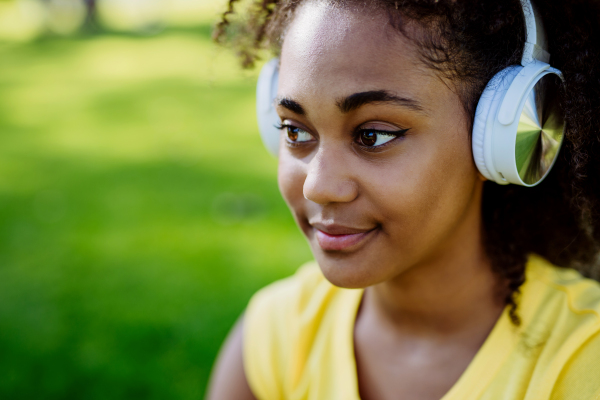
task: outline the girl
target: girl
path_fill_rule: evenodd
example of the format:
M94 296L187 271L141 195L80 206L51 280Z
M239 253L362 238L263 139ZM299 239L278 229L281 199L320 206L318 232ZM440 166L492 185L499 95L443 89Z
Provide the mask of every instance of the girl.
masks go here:
M582 275L594 276L600 240L600 138L596 121L600 104L599 6L591 2L488 0L263 0L251 6L242 36L234 37L245 65L251 65L259 49L269 45L279 56L277 68L270 72L277 94L273 100L280 126L278 183L283 196L317 259L289 278L266 287L252 298L243 318L232 330L213 372L209 399L396 399L419 400L512 399L600 399L600 284ZM230 26L225 17L233 11L233 0L215 36L224 39Z

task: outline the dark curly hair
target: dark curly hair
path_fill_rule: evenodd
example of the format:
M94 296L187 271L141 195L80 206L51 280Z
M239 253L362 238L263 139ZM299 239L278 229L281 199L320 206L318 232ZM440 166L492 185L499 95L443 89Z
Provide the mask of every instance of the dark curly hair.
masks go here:
M600 217L600 128L593 122L600 114L600 2L548 0L538 5L547 33L552 66L563 71L564 81L559 96L565 115L566 128L563 147L555 166L541 185L531 188L513 185L503 186L490 182L485 182L482 207L485 247L495 272L503 283L502 295L508 305L513 324L520 325L517 309L519 290L525 278L525 266L528 254L537 253L558 266L575 268L586 276L599 280ZM362 0L328 0L332 4L379 8L388 14L391 26L418 43L422 61L454 85L472 125L478 100L488 81L497 73L508 66L520 63L525 39L525 25L520 0L380 0L367 2ZM278 53L289 21L303 0L255 0L236 23L230 22L236 0L231 0L214 32L215 41L222 43L227 42L237 48L243 66L251 67L265 49ZM419 36L407 34L406 23L416 23L423 28Z

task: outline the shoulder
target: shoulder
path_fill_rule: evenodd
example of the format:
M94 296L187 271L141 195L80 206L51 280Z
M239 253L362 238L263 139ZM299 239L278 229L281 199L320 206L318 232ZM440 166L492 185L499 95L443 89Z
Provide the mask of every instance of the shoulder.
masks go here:
M326 357L327 349L341 336L345 337L345 321L350 318L360 300L361 290L339 288L327 281L316 263L312 262L302 266L293 276L276 282L258 291L249 302L244 319L244 369L251 388L258 398L285 398L306 379L305 375L310 358L314 360Z
M561 370L552 391L552 400L578 399L591 399L595 400L600 399L600 331L597 331L585 339L573 354L571 354Z
M322 274L318 265L314 261L301 266L293 276L277 281L261 289L251 298L246 311L246 323L252 325L268 326L274 328L286 328L301 314L305 314L313 308L325 306L329 297L339 289L331 284ZM251 328L246 328L246 337L252 337ZM270 326L275 323L276 327Z
M249 305L249 309L267 305L276 306L271 302L275 299L283 301L286 306L290 302L303 304L307 301L316 288L320 287L326 290L330 290L334 288L325 278L316 262L310 262L301 266L294 275L289 277L275 282L259 290L251 299Z
M249 386L243 369L242 342L243 323L241 317L230 332L220 351L212 371L206 396L206 400L213 400L215 399L256 400Z
M251 299L245 312L244 325L244 369L251 388L258 398L269 398L276 399L285 397L287 371L292 357L291 350L297 345L298 337L293 333L298 331L298 322L302 314L306 314L309 309L316 306L323 307L323 298L336 289L325 279L316 263L312 262L301 266L293 276L277 281L258 291Z
M566 316L575 317L579 316L581 321L585 320L588 324L595 325L600 324L600 282L584 277L577 271L570 268L563 268L555 266L539 256L532 256L528 264L527 280L532 282L528 285L537 292L538 297L545 296L545 303L549 303L555 307L564 309Z
M600 399L600 332L600 282L584 277L578 272L572 269L556 267L545 260L534 255L528 265L527 282L524 288L524 301L529 303L522 312L527 313L528 326L525 333L529 340L539 338L544 342L541 358L547 383L553 382L551 399L577 399L581 398Z

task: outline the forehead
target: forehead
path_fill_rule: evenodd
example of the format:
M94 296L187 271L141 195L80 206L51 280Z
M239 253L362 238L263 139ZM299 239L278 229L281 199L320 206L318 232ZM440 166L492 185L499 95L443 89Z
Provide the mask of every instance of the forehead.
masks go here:
M327 2L312 1L303 5L297 10L284 39L282 50L279 94L283 96L305 94L324 94L336 96L344 96L354 92L385 89L390 90L413 91L432 83L434 76L419 60L419 55L415 44L392 27L385 11L370 9L334 6Z

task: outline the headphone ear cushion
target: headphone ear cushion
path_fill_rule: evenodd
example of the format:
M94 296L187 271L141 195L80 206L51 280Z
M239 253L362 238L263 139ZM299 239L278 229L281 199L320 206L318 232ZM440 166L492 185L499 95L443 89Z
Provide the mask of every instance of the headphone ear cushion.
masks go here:
M472 144L473 158L478 169L486 178L499 184L507 184L498 174L493 163L493 158L494 150L492 146L493 127L498 109L516 75L523 68L519 66L513 66L505 69L496 74L489 82L481 95L476 109L472 133Z
M269 152L275 156L278 156L280 131L275 127L280 123L280 119L275 109L274 102L277 95L278 88L279 68L279 60L275 58L265 64L262 68L258 79L256 93L256 104L257 118L259 130L263 143Z
M476 109L472 133L472 149L474 162L482 175L489 180L494 180L485 163L484 150L486 123L489 116L492 103L496 93L495 87L488 83L480 98Z

